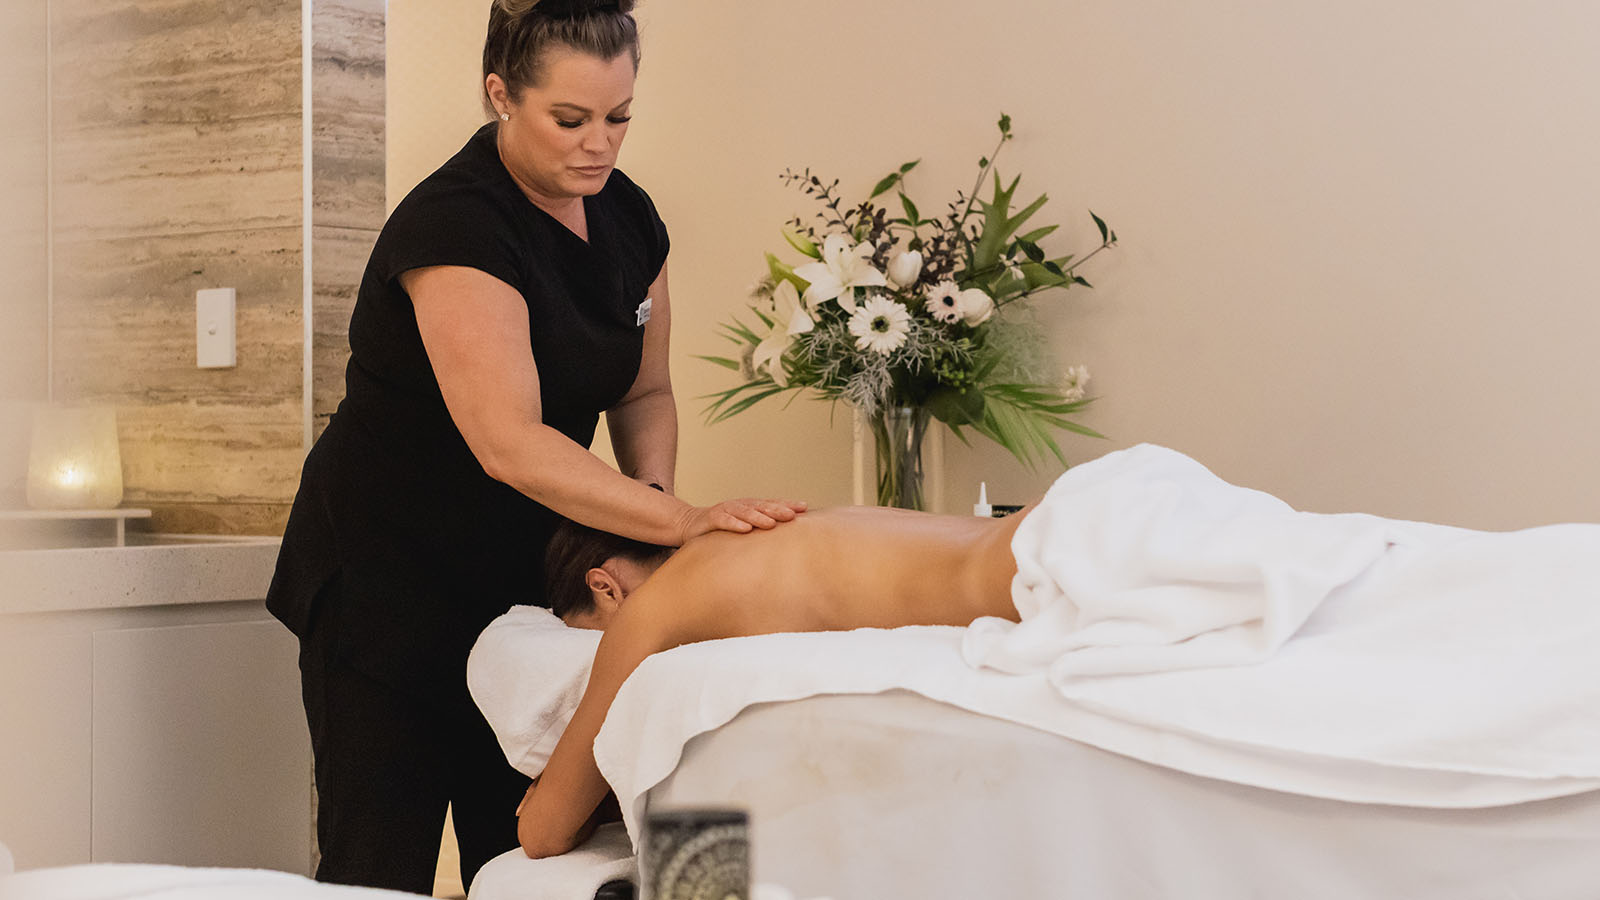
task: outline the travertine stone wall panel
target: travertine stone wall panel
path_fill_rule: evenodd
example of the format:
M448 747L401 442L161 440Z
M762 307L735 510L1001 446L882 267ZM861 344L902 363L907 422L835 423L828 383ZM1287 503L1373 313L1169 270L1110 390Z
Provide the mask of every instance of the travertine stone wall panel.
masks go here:
M315 4L312 14L312 270L313 274L312 361L312 409L314 433L319 435L344 395L344 371L348 356L348 324L362 272L385 215L385 5L383 0L329 0Z
M272 534L281 530L298 480L307 424L306 354L312 356L311 405L323 422L342 396L346 328L361 268L382 221L384 208L383 0L332 0L312 6L311 115L302 106L301 0L51 0L52 151L54 364L50 376L58 402L113 405L119 413L127 502L152 507L158 531ZM237 366L199 370L195 364L195 290L229 286L237 290ZM311 221L304 213L306 121L311 141ZM311 266L313 344L306 348L306 266Z

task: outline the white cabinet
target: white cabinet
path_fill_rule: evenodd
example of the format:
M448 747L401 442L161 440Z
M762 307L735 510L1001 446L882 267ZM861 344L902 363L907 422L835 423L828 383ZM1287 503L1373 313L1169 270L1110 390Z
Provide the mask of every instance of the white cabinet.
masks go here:
M19 869L92 862L133 862L269 868L308 874L312 855L310 743L300 701L296 641L264 611L262 600L276 545L235 546L226 564L231 577L253 583L255 599L238 599L238 588L215 593L217 581L189 573L175 580L165 603L145 589L136 605L69 603L57 609L39 591L39 565L65 565L59 551L0 554L0 602L0 841L11 847ZM182 554L168 559L135 561L184 569ZM60 579L85 589L82 569ZM129 561L124 557L111 567L125 575Z
M275 620L98 632L93 639L92 767L91 844L94 861L130 861L303 870L309 857L309 754L292 636Z

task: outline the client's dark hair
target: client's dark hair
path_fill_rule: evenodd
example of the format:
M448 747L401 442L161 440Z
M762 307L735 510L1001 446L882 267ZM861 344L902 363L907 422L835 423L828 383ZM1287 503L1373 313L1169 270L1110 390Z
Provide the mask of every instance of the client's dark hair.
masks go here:
M630 539L582 525L565 519L557 529L547 545L545 565L546 598L553 613L560 618L572 613L584 613L594 611L594 599L585 577L590 569L602 566L607 560L618 557L636 562L647 562L669 552L671 548Z

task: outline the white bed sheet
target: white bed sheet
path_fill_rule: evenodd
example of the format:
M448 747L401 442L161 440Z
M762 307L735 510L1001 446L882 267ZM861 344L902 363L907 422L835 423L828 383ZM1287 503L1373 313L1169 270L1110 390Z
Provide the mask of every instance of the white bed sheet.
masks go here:
M873 696L829 695L747 708L728 724L690 740L676 770L648 793L648 807L719 804L750 810L754 876L804 895L850 900L1029 897L1091 900L1183 897L1188 900L1294 896L1298 900L1404 897L1414 900L1591 900L1600 895L1600 791L1512 805L1477 809L1425 809L1314 798L1210 779L1130 759L1047 732L972 713L903 690Z

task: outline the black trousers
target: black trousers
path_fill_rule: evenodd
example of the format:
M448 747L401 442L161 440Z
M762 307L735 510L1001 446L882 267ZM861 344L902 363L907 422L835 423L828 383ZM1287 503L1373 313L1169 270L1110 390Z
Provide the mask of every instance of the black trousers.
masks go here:
M302 690L312 741L318 797L317 835L322 857L315 876L318 881L400 890L426 895L432 892L447 805L453 805L452 817L459 848L462 884L468 887L484 862L518 845L515 813L530 780L510 767L487 723L472 702L460 673L459 691L441 690L442 699L413 697L341 663L329 648L336 641L315 629L301 641Z

